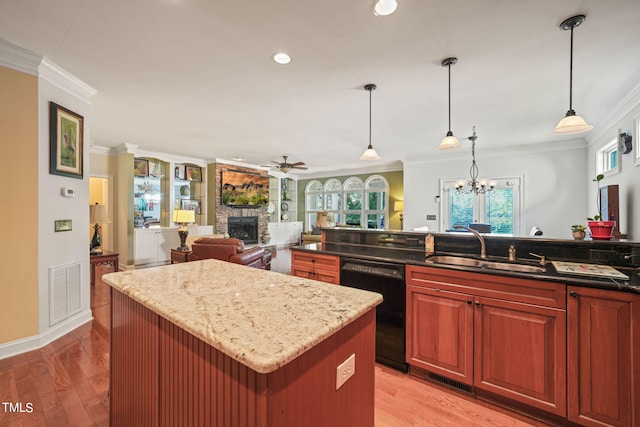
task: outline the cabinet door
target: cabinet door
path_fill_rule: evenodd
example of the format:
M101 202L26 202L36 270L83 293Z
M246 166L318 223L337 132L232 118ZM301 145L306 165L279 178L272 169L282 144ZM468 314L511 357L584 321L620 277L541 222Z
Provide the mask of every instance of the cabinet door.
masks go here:
M134 230L134 264L137 265L152 263L157 262L157 239L156 232L153 230L142 229L144 230Z
M179 245L179 238L177 229L169 229L157 231L157 262L166 262L171 260L171 249L176 249Z
M475 340L474 383L477 390L485 390L561 416L566 416L566 312L562 310L489 298L475 297L474 302L474 336Z
M473 381L473 313L472 296L464 294L407 285L407 351L406 356L408 363L455 380L471 385Z
M568 310L568 382L570 389L568 404L568 417L571 421L587 426L637 426L640 422L640 370L637 365L640 358L640 296L629 293L574 287L569 287Z

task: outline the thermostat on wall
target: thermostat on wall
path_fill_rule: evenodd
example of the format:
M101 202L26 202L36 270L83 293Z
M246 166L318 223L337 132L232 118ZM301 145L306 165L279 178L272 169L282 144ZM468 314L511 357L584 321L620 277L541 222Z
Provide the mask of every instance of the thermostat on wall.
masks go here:
M76 190L71 188L61 188L61 192L62 196L67 197L75 197L76 195Z

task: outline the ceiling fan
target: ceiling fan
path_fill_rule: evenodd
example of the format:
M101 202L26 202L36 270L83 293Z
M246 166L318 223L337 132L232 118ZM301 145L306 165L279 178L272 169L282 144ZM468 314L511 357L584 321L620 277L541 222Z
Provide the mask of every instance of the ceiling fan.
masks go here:
M293 169L307 170L308 169L304 162L288 163L287 158L289 157L285 155L282 156L284 160L283 162L272 161L270 161L276 165L272 165L272 166L277 168L284 173L286 173Z

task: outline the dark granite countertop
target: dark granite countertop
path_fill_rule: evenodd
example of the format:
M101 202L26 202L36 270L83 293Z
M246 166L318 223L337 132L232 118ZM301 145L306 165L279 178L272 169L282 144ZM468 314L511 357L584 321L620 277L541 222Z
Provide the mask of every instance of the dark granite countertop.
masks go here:
M426 262L426 258L424 252L420 250L414 250L333 243L315 243L294 247L290 249L301 251L345 257L351 257L370 261L398 263L475 272L482 274L489 274L560 282L570 285L615 290L640 294L640 275L636 269L615 267L619 271L629 276L629 280L597 277L590 277L558 273L549 261L545 266L547 271L543 273L532 273L493 269L488 269L455 265L434 264ZM492 261L508 262L507 258L489 257ZM449 253L441 253L437 255L457 255L469 257L469 254ZM531 262L519 259L517 263L533 264Z

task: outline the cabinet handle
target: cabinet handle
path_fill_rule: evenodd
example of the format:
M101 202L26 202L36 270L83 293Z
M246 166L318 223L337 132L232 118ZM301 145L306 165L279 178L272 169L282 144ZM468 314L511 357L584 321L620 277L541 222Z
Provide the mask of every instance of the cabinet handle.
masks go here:
M577 292L573 291L571 291L570 294L571 297L578 297L578 296Z
M472 301L471 300L467 300L466 303L470 305L472 304Z
M480 306L481 305L479 301L475 301L475 305L478 306Z

